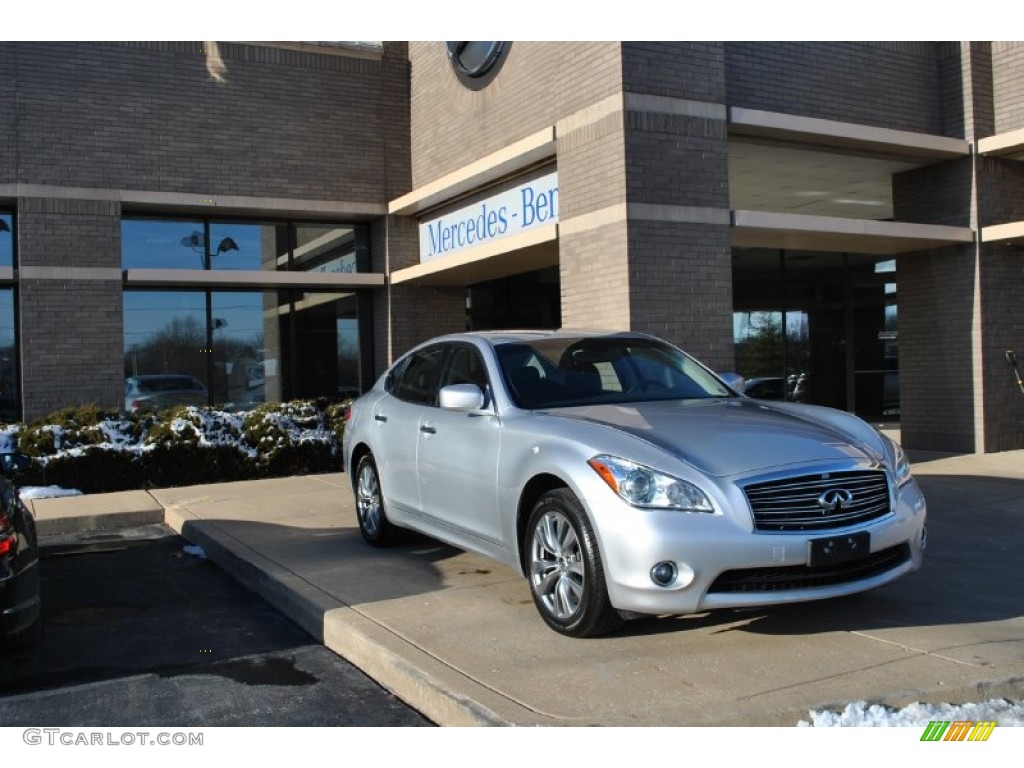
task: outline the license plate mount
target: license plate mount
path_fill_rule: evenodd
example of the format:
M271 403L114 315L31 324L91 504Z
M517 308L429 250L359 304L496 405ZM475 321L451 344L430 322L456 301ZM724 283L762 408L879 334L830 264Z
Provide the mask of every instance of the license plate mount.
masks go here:
M808 567L821 567L846 563L864 559L870 555L870 534L866 532L855 533L810 540L808 544Z

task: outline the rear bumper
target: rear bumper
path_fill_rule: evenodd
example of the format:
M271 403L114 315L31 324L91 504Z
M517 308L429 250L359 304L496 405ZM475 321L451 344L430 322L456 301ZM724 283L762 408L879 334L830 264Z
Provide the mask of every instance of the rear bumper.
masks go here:
M19 572L5 579L0 580L0 636L7 636L15 634L29 627L38 620L41 610L39 569L37 559Z

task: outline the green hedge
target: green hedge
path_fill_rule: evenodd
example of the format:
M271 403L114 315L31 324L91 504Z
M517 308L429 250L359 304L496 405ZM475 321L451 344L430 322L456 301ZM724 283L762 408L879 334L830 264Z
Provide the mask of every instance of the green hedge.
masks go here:
M280 404L264 404L247 413L227 413L210 409L181 406L158 414L124 415L90 406L64 409L27 425L8 426L8 434L16 432L16 449L39 459L32 468L18 477L19 485L59 486L94 493L340 471L345 404L299 401Z

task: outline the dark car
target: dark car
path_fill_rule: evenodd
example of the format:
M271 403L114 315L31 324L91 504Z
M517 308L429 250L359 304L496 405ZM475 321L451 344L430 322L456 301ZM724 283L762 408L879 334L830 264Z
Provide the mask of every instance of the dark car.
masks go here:
M0 645L17 648L34 644L40 640L42 625L40 615L41 604L37 538L34 519L20 498L13 481L14 474L27 468L33 459L23 454L3 453L0 457Z
M786 400L786 379L779 377L760 377L746 380L744 392L747 396L760 399L779 400Z

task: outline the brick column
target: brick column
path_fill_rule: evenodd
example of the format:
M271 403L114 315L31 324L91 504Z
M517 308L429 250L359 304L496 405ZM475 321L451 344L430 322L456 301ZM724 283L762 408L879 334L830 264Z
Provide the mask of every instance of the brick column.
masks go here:
M981 242L897 257L902 441L909 448L972 452L986 452L1024 448L1024 400L1014 384L1004 354L1006 349L1024 347L1024 319L1020 310L1024 296L1024 269L1017 246ZM1024 166L1019 161L973 156L917 169L894 176L894 205L896 220L972 227L979 233L984 226L1024 219ZM991 47L988 43L962 43L958 53L943 63L943 74L950 84L946 90L946 128L951 135L963 135L974 143L994 132L993 71Z
M656 334L682 347L719 371L731 370L734 364L732 337L732 291L724 57L722 43L622 43L623 89L619 109L568 132L558 130L560 241L564 325L621 328Z
M31 421L61 407L93 403L106 407L122 408L124 383L123 325L119 203L73 199L20 198L18 202L18 302L23 411L25 420Z

